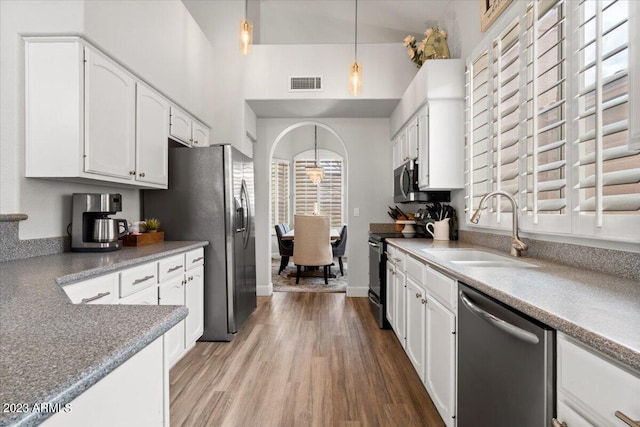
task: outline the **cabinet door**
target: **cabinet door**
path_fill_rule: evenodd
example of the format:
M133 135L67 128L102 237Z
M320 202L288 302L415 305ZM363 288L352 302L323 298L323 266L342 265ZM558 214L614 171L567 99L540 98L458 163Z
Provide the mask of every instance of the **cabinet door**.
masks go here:
M119 304L124 305L158 305L158 289L157 285L152 287L136 293L125 298L119 299Z
M419 173L418 181L420 188L429 187L429 169L430 171L429 162L429 123L428 116L429 112L428 107L424 107L419 113L417 119L417 128Z
M200 266L186 272L185 297L185 301L186 305L189 310L189 314L185 320L185 349L194 343L202 336L204 329L204 289L203 285L204 281L203 275L204 273L204 267Z
M191 126L191 118L183 111L171 105L170 110L170 135L174 138L190 146L192 141Z
M114 62L89 47L85 47L85 117L84 168L85 172L111 176L127 179L133 179L135 164L135 79Z
M419 149L418 144L418 117L414 117L409 123L407 127L407 154L406 152L407 159L414 159L418 158L418 153Z
M386 310L386 316L387 320L393 329L395 329L395 321L394 317L395 311L395 299L396 289L394 281L395 277L395 268L393 264L387 261L386 266L386 300L385 304Z
M407 276L406 281L406 352L421 380L424 380L425 356L426 328L426 319L425 310L426 294L423 288L415 281L411 277Z
M455 336L455 315L429 294L426 306L426 358L425 385L431 398L447 426L453 426L455 417L455 401L456 389L455 374L456 358L455 347L456 343Z
M392 154L393 158L393 168L394 170L402 165L402 159L400 135L393 142Z
M205 126L198 122L194 121L192 123L192 143L194 147L204 147L209 146L209 129Z
M406 162L409 158L408 152L407 129L405 129L407 128L403 129L399 136L398 141L400 145L400 165L401 165Z
M394 322L396 326L394 330L403 348L406 348L406 303L405 280L406 276L405 272L397 268L394 282L396 299Z
M185 321L182 320L170 330L165 333L165 341L164 345L165 357L170 367L174 365L183 353L184 346ZM159 289L159 305L185 305L184 282L182 276L176 278L169 280L161 285Z
M136 133L136 180L155 184L168 185L168 146L169 124L169 104L167 100L144 84L137 83L137 92L136 116L137 120Z

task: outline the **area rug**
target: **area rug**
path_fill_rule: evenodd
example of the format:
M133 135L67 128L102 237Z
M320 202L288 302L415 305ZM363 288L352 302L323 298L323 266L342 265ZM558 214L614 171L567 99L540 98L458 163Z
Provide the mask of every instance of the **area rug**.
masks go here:
M345 275L344 277L340 275L339 266L336 259L335 265L331 267L331 272L338 277L328 279L329 284L325 284L323 276L319 277L301 277L298 286L295 282L296 267L291 261L288 266L279 276L278 273L280 262L280 257L272 257L272 274L273 292L346 292L347 284L347 260L343 258L344 271Z

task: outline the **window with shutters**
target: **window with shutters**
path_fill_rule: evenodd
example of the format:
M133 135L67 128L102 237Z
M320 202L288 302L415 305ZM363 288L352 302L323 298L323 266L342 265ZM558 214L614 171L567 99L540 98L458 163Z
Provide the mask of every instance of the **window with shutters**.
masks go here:
M306 167L314 165L314 151L302 153L294 158L295 168L294 193L295 205L295 213L304 214L312 214L314 210L314 203L317 203L319 214L330 216L330 227L339 228L343 223L343 207L344 203L343 186L343 159L335 153L324 150L319 150L319 156L318 165L324 169L324 176L319 185L314 185L306 174Z
M467 220L477 207L481 197L489 191L502 190L513 194L518 203L522 229L537 232L554 232L592 237L637 241L638 237L629 234L629 227L640 228L640 151L632 144L629 124L632 101L630 95L629 35L635 19L632 2L624 0L537 0L515 3L508 13L506 26L494 29L478 47L467 63L467 117L466 194ZM507 201L494 198L480 224L484 226L510 228L511 207Z
M271 214L272 229L278 223L290 224L289 212L290 192L290 164L288 160L273 159L271 165L271 201L272 205Z

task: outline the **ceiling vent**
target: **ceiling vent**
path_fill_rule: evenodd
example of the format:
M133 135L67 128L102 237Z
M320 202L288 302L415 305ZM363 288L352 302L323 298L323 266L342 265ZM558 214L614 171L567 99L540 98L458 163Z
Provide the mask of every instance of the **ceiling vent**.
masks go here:
M289 77L289 92L312 91L322 91L322 76L314 76L310 77Z

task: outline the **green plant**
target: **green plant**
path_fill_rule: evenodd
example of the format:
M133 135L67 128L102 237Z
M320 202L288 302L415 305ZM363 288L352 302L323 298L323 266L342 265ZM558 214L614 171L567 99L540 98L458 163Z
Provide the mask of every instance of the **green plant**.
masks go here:
M149 219L145 219L145 230L148 231L157 231L160 227L160 221L156 218L147 218Z

